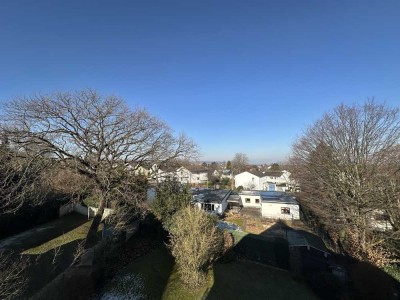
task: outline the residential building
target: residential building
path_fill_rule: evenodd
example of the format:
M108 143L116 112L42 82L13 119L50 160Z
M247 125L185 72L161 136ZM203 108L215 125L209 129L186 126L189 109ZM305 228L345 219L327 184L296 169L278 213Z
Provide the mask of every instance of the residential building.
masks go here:
M232 193L227 201L233 203L238 201L237 194L240 198L240 204L245 207L259 208L261 213L261 217L276 219L285 219L300 220L300 208L298 203L294 197L284 192L260 191L250 190L245 190L236 194Z
M185 184L206 185L208 181L208 171L204 169L194 169L182 167L180 167L176 172L176 177L180 183Z
M262 217L276 219L283 219L300 220L300 208L298 203L294 197L287 194L283 192L261 192L261 213Z
M235 186L237 187L241 186L246 189L251 190L277 191L288 191L292 186L292 182L290 178L291 173L285 170L283 171L268 171L263 173L258 171L247 171L240 173L235 176Z
M197 207L210 213L221 215L224 213L227 207L228 203L227 199L228 199L231 193L231 190L222 190L200 189L192 189L192 196L193 202Z

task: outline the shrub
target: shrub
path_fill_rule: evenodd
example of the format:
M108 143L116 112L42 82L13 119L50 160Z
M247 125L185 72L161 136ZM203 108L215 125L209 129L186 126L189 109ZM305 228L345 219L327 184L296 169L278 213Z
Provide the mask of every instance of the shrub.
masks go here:
M216 219L199 209L194 207L189 206L177 212L173 217L170 229L171 240L170 245L174 257L175 257L179 272L183 281L190 286L196 286L201 285L204 281L206 276L206 272L211 265L218 257L222 253L224 245L224 238L222 233L216 226Z
M155 198L152 204L152 210L157 219L161 221L165 229L169 231L170 224L171 226L172 217L177 211L188 206L191 200L191 195L187 189L180 184L174 179L172 180L167 180L159 185L157 189Z

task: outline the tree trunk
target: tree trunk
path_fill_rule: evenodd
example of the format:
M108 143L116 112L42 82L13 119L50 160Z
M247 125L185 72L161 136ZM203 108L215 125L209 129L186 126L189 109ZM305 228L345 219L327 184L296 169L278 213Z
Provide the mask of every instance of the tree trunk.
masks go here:
M97 232L102 219L105 207L105 200L102 196L99 204L100 204L95 216L93 220L87 235L85 243L85 249L88 249L92 247L99 241L99 237L97 236Z

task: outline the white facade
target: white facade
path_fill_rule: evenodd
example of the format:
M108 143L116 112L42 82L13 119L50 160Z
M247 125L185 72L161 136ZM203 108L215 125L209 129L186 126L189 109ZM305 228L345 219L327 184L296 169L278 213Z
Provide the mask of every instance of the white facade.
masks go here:
M260 177L252 173L245 171L235 176L235 187L237 187L241 186L246 189L251 190L263 190L263 185L260 179L262 179Z
M251 172L245 171L235 176L235 186L237 187L241 186L246 189L251 190L277 191L286 191L290 189L291 183L290 177L291 173L287 171L277 172L267 172L264 174L260 172Z
M180 167L176 172L176 177L180 183L185 184L203 184L207 183L208 179L208 171L206 170L190 170L184 167Z
M299 220L300 218L300 212L299 205L297 204L293 204L276 202L262 201L261 207L261 211L262 217L276 219L282 219Z
M250 207L261 208L261 200L262 202L261 196L259 192L246 191L242 191L244 192L238 193L241 199L241 203L243 206L244 207Z

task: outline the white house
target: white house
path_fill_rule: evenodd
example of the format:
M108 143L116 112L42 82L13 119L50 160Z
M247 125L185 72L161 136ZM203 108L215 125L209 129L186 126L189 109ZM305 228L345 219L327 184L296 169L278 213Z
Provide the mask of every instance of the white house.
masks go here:
M251 190L264 190L263 181L260 179L264 176L262 172L256 171L246 171L239 174L235 175L235 186L237 187L241 186L246 189Z
M262 217L276 219L283 219L300 220L300 209L299 205L294 197L284 192L258 191L253 190L251 191L242 191L238 193L242 207L248 207L259 208L261 212ZM232 201L237 199L233 199L234 194L231 194Z
M176 177L180 183L185 184L206 184L208 180L208 172L207 170L195 169L189 169L184 167L180 167L176 172Z
M295 199L295 197L289 195L283 192L261 192L261 212L262 216L266 218L279 219L283 219L300 220L300 208L298 203Z
M235 186L237 187L241 186L246 189L251 190L277 191L285 191L290 190L291 185L290 172L286 171L268 171L263 173L258 171L245 171L235 176Z
M250 207L261 208L261 196L260 191L251 191L245 190L238 193L241 199L241 205L244 207Z
M199 189L192 189L192 201L197 207L210 213L221 215L224 213L227 207L228 203L227 198L228 200L230 193L231 195L231 190L221 190Z
M149 177L158 182L162 182L169 178L169 179L176 178L176 173L174 169L165 169L167 168L161 169L157 164L153 164L151 168L149 170Z
M227 170L223 170L221 173L221 178L224 178L233 179L233 176L231 170L225 169Z

